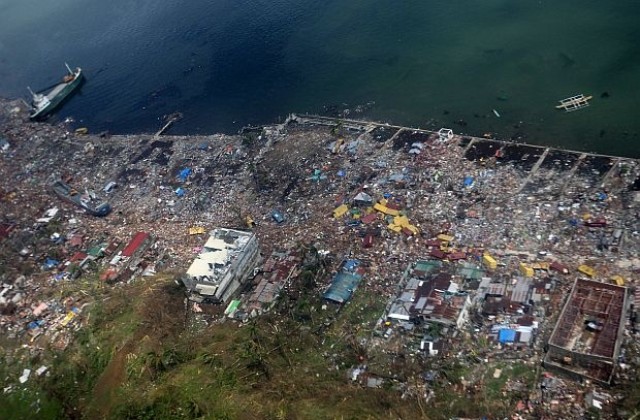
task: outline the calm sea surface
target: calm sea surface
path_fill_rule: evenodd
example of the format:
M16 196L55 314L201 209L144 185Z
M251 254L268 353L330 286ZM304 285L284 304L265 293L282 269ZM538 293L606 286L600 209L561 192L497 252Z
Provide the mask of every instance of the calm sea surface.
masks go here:
M405 1L367 0L193 0L189 1L113 0L0 0L0 96L28 98L26 85L38 90L56 82L64 71L64 62L84 68L87 79L81 90L57 113L57 119L72 115L80 126L120 133L152 132L159 128L161 116L180 110L185 118L171 130L175 134L232 132L249 123L270 123L290 112L324 112L370 104L359 116L420 127L450 127L456 132L474 134L492 133L501 138L520 137L523 141L640 158L640 1L551 0L409 0ZM590 107L570 114L553 109L559 99L581 93L595 96Z

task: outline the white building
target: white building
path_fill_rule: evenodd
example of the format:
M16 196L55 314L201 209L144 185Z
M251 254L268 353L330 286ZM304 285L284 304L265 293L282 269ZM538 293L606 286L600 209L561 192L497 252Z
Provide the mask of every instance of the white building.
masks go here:
M243 284L253 276L254 269L260 264L260 256L257 239L253 233L230 229L216 228L211 233L201 252L195 259L183 278L183 282L189 291L201 298L209 298L219 302L227 302L239 288Z

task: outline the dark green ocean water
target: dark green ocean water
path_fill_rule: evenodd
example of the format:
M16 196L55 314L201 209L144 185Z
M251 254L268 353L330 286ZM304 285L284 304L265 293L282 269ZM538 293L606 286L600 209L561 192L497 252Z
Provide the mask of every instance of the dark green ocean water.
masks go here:
M576 149L640 157L640 0L611 2L587 0L545 1L506 0L392 1L229 0L193 1L60 0L55 2L0 0L0 96L27 97L26 86L44 87L58 80L65 62L85 68L87 80L82 89L58 114L58 118L71 116L94 131L131 132L154 131L159 125L158 117L179 110L186 118L172 130L176 133L234 132L244 124L272 122L290 112L320 112L376 102L360 116L420 127L450 127L457 132L478 135L491 132L498 137ZM590 107L571 114L553 109L559 99L581 93L595 96Z

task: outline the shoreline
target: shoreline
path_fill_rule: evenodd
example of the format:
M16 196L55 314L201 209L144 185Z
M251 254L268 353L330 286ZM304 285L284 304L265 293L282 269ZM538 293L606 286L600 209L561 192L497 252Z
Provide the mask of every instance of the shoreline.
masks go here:
M77 331L91 325L90 305L125 295L142 306L162 299L175 317L177 331L187 326L237 329L243 320L268 312L286 321L291 308L270 306L282 295L282 302L307 296L320 318L298 321L300 327L363 326L365 342L384 352L365 351L364 359L416 348L431 322L448 326L436 335L444 357L431 359L443 370L456 360L449 352L488 359L473 380L492 377L506 357L524 369L536 359L546 371L555 369L557 358L544 356L544 336L560 325L574 328L571 319L558 318L565 298L578 285L588 285L597 294L614 288L623 304L610 315L612 328L620 331L630 310L628 303L640 304L640 294L632 295L640 265L638 247L640 199L640 162L636 159L607 156L454 134L449 130L434 131L359 120L290 115L283 123L244 129L243 134L198 136L81 134L67 124L29 123L19 106L0 100L0 135L10 143L2 155L0 198L6 211L0 221L0 249L7 279L21 279L3 292L17 307L3 318L9 343L47 358L50 345L73 354L83 344L75 341ZM263 295L275 264L266 264L223 305L184 299L183 289L164 290L158 283L171 284L186 273L207 240L207 233L221 228L253 232L265 261L279 261L288 254L303 269L303 248L327 255L324 270L308 285L298 273L277 293ZM402 308L422 299L405 300L406 274L419 264L429 283L449 279L442 289L455 291L450 300L441 300L436 289L420 289L434 304L415 313L418 335L405 331ZM344 260L356 258L366 279L350 291L350 308L371 307L361 318L342 319L342 307L327 305L325 296ZM600 371L576 364L579 373L599 386L619 377L634 380L615 363L623 342L606 337L614 346ZM51 184L61 180L93 203L108 203L113 211L104 217L94 217L52 193ZM493 328L508 325L526 326L513 346L502 346ZM145 326L154 320L143 315L133 317L130 339L150 333ZM371 372L376 381L388 380L384 372L396 362L383 356L379 370ZM544 380L539 369L526 380L534 390ZM131 341L124 351L142 355L147 350ZM562 390L581 396L580 384L568 383ZM472 337L485 342L479 355L467 340ZM114 348L107 328L99 348ZM12 377L19 378L18 368L38 368L27 362L17 365ZM316 346L321 352L333 352L329 343ZM439 271L427 277L425 264ZM150 341L161 348L164 335ZM433 399L448 398L436 388ZM54 377L63 373L54 366L51 370ZM556 341L561 353L567 343ZM532 335L534 320L540 332ZM584 275L590 282L574 282ZM345 375L352 366L340 366ZM582 331L581 319L574 330ZM416 367L406 364L408 374Z

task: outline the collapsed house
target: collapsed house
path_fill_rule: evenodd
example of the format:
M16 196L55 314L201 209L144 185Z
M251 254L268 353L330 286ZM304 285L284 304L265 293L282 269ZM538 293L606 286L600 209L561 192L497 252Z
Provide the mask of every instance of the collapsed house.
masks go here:
M452 276L448 273L437 270L440 266L432 265L425 261L418 261L412 268L408 269L401 282L403 286L398 296L390 303L386 318L401 321L426 322L461 328L467 319L471 301L467 292L461 290L458 283L452 281Z
M205 300L221 303L229 301L236 291L252 277L261 260L258 243L254 233L222 228L216 228L211 232L210 236L201 251L183 277L182 281L190 293L192 300L201 302Z

